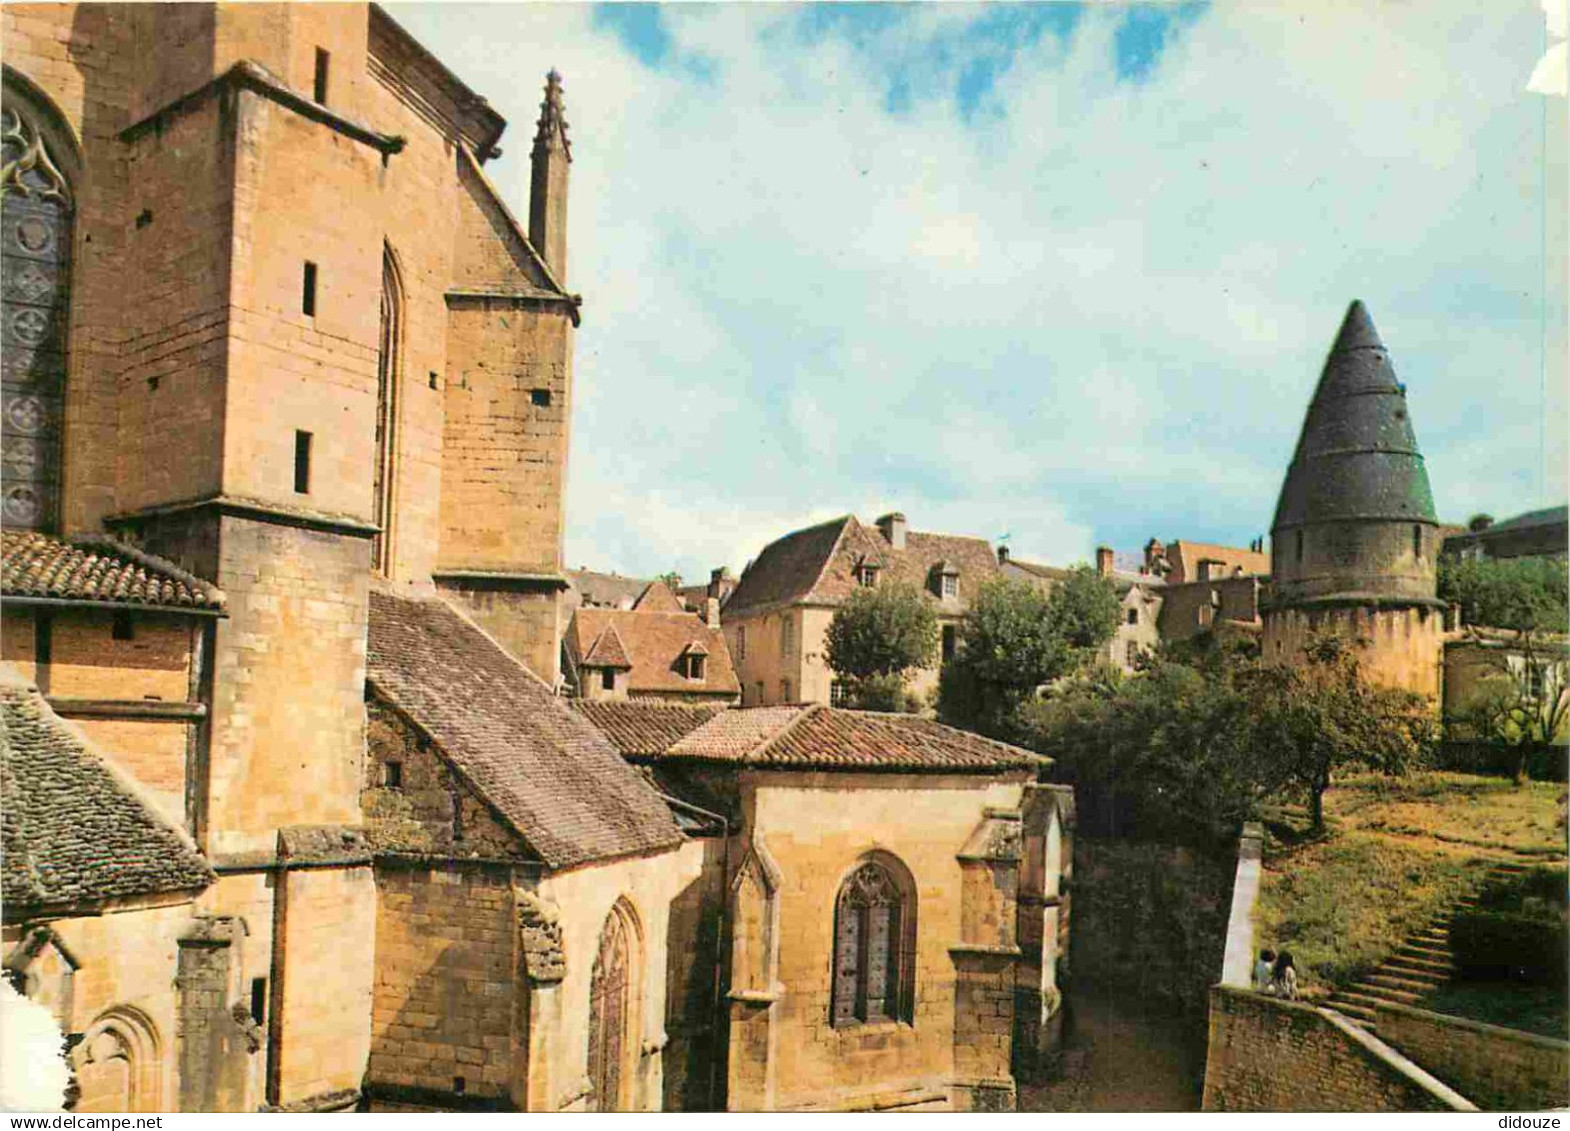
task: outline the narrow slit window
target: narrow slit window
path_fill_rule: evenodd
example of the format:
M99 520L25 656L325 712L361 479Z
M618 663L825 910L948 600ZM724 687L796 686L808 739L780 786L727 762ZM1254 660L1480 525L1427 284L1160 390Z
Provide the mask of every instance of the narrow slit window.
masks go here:
M604 691L615 691L615 670L610 668L601 669L601 686Z
M315 55L315 65L313 89L313 98L318 104L325 105L327 101L330 63L330 53L324 49L317 47Z
M531 403L537 407L550 407L552 398L551 391L547 388L536 388L531 391Z
M389 760L383 763L383 783L386 788L397 789L403 786L403 765L401 761L395 760Z
M1414 557L1421 559L1423 555L1422 538L1422 529L1420 525L1414 525L1412 528L1412 544Z
M114 614L112 625L112 639L119 641L129 641L135 639L135 631L133 618L129 612L121 611Z
M1303 560L1304 544L1304 538L1303 531L1300 529L1295 532L1295 561L1300 564Z
M298 430L295 432L294 455L294 492L300 494L308 494L310 489L312 445L312 433Z
M302 313L309 317L316 316L317 298L317 284L318 268L314 262L306 261L303 268L302 299Z
M52 661L52 614L42 610L34 612L34 662L38 665L49 665Z
M251 979L250 994L250 1015L257 1025L265 1025L267 998L267 980L264 976Z

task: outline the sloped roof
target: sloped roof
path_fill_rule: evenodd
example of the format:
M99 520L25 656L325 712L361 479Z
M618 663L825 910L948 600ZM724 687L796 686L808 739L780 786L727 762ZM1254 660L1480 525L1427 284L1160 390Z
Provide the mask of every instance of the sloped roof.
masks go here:
M622 576L618 574L586 570L569 570L564 572L569 582L569 592L575 595L580 606L597 607L631 607L650 584L649 580Z
M683 613L688 611L682 603L662 581L656 580L649 583L634 603L633 610L645 612Z
M583 658L582 664L620 669L630 669L632 665L627 650L618 633L614 623L605 626L592 643Z
M1397 381L1391 361L1363 303L1352 301L1322 371L1280 493L1272 530L1346 520L1393 520L1437 524L1430 484L1409 416L1404 386Z
M569 665L622 666L603 658L606 636L612 632L623 647L629 672L628 689L631 694L660 693L736 696L741 690L722 631L709 628L702 618L691 612L659 612L580 607L574 614L564 639ZM698 641L707 649L703 680L686 678L677 661Z
M163 819L126 778L72 724L57 717L34 686L0 664L0 856L0 894L8 919L41 909L86 908L111 900L160 893L198 891L215 882L215 875L186 834Z
M833 605L843 600L858 588L857 568L871 563L884 571L879 584L893 582L913 585L935 603L939 601L929 583L935 566L945 562L959 574L961 606L982 582L999 574L998 562L987 540L979 538L907 531L904 550L896 550L876 526L867 526L851 515L784 536L767 546L743 576L725 607L726 619L735 620L801 601Z
M1544 526L1565 525L1570 522L1570 507L1562 505L1526 512L1494 524L1479 533L1486 534L1503 531L1522 530Z
M594 724L625 757L643 758L659 756L686 735L714 717L724 707L680 704L654 700L596 700L574 699L572 707Z
M560 869L622 855L654 852L676 846L681 835L660 797L622 758L607 739L488 636L441 600L414 600L371 591L366 675L374 690L412 721L550 867Z
M1199 581L1199 562L1208 560L1222 563L1222 576L1232 576L1234 569L1241 566L1244 575L1270 573L1270 556L1268 552L1257 552L1242 548L1180 540L1175 540L1164 547L1178 577L1168 579L1178 582Z
M217 611L224 607L225 597L221 590L165 560L109 538L67 540L31 531L7 530L0 533L0 590L7 598L42 598L102 602L135 606Z
M814 705L802 707L734 709L723 712L673 745L664 757L669 760L688 759L758 767L799 769L981 773L1015 769L1037 769L1051 763L1044 756L914 715L873 713Z

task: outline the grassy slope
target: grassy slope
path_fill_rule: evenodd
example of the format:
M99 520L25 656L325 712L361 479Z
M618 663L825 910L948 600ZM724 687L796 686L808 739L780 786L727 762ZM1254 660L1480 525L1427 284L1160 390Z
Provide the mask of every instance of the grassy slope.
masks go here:
M1257 944L1291 951L1306 986L1327 988L1373 968L1400 945L1404 938L1453 906L1459 897L1477 889L1489 864L1502 859L1526 860L1564 852L1563 785L1533 782L1519 789L1507 780L1437 772L1392 779L1370 774L1347 778L1325 795L1329 836L1310 840L1301 811L1284 812L1269 825L1261 898L1256 909Z

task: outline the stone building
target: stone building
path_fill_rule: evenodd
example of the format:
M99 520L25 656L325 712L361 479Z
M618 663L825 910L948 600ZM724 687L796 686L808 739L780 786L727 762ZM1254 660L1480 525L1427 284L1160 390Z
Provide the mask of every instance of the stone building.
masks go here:
M655 698L678 702L734 703L741 692L719 620L719 598L705 598L705 616L690 612L661 581L647 585L631 609L580 608L573 613L562 642L563 669L569 689L577 698Z
M1425 465L1409 418L1405 386L1397 381L1390 358L1362 302L1351 303L1325 364L1282 488L1271 530L1271 593L1263 612L1264 657L1293 663L1311 632L1333 632L1363 642L1361 661L1370 678L1438 700L1441 692L1441 645L1445 609L1435 596L1439 530Z
M748 706L839 702L839 691L824 654L825 635L837 606L858 587L901 582L915 587L936 611L942 631L940 663L951 655L956 645L959 623L980 585L998 575L998 563L985 539L908 531L905 515L892 512L869 527L849 515L789 534L769 544L743 573L723 610L725 633L742 687L742 703ZM939 667L916 672L908 688L919 697L936 691Z
M1120 605L1117 623L1110 638L1098 650L1095 661L1126 673L1133 672L1140 657L1153 652L1162 639L1159 629L1165 600L1165 586L1160 577L1117 567L1112 549L1098 546L1095 566L1098 576L1108 579L1118 594ZM1047 593L1071 575L1069 570L1014 558L1001 546L997 554L1001 576L1027 583Z
M662 1103L659 979L670 896L694 851L655 791L564 706L544 704L560 658L562 499L579 299L564 288L569 139L558 77L550 75L534 137L527 226L515 218L486 175L506 123L374 4L6 5L0 217L4 282L4 659L8 668L6 790L54 789L17 735L25 732L123 784L149 837L190 869L125 892L82 886L31 898L25 874L4 871L4 954L19 981L58 1001L69 968L70 1006L59 1010L85 1106L190 1110L333 1109L365 1102L630 1107ZM540 768L527 783L494 780L429 700L469 703L453 679L478 658L506 687L495 706L536 702L539 717L508 750ZM440 660L403 685L376 671L378 641L412 622ZM58 823L14 824L7 803L7 860L71 858ZM426 989L424 961L445 1001L484 999L429 1039L410 985ZM398 741L424 751L407 766L417 798L380 778ZM455 905L478 909L474 940L431 931ZM578 816L545 786L578 781L597 817ZM425 808L436 780L447 786L445 810ZM434 820L449 839L420 840Z
M1059 962L1066 953L1073 807L1070 789L1035 783L1046 758L917 717L849 711L818 705L712 711L641 702L582 701L576 706L669 794L724 818L725 851L712 853L701 885L703 917L719 923L698 948L725 988L720 1032L707 1037L726 1052L720 1067L727 1110L1012 1110L1018 1076L1032 1073L1060 1024Z
M1442 556L1466 559L1507 559L1521 557L1542 557L1563 559L1570 555L1570 508L1559 506L1524 513L1496 523L1487 516L1478 516L1466 528L1446 535L1442 547Z

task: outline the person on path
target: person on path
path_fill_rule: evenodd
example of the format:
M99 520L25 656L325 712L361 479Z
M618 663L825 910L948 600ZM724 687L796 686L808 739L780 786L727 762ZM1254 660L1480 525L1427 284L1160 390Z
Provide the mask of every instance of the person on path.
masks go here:
M1274 949L1267 948L1261 950L1253 971L1253 988L1259 993L1269 993L1273 975L1273 966L1276 956Z
M1277 958L1273 971L1273 982L1276 994L1288 1000L1296 1000L1298 993L1298 980L1291 953L1283 950Z

